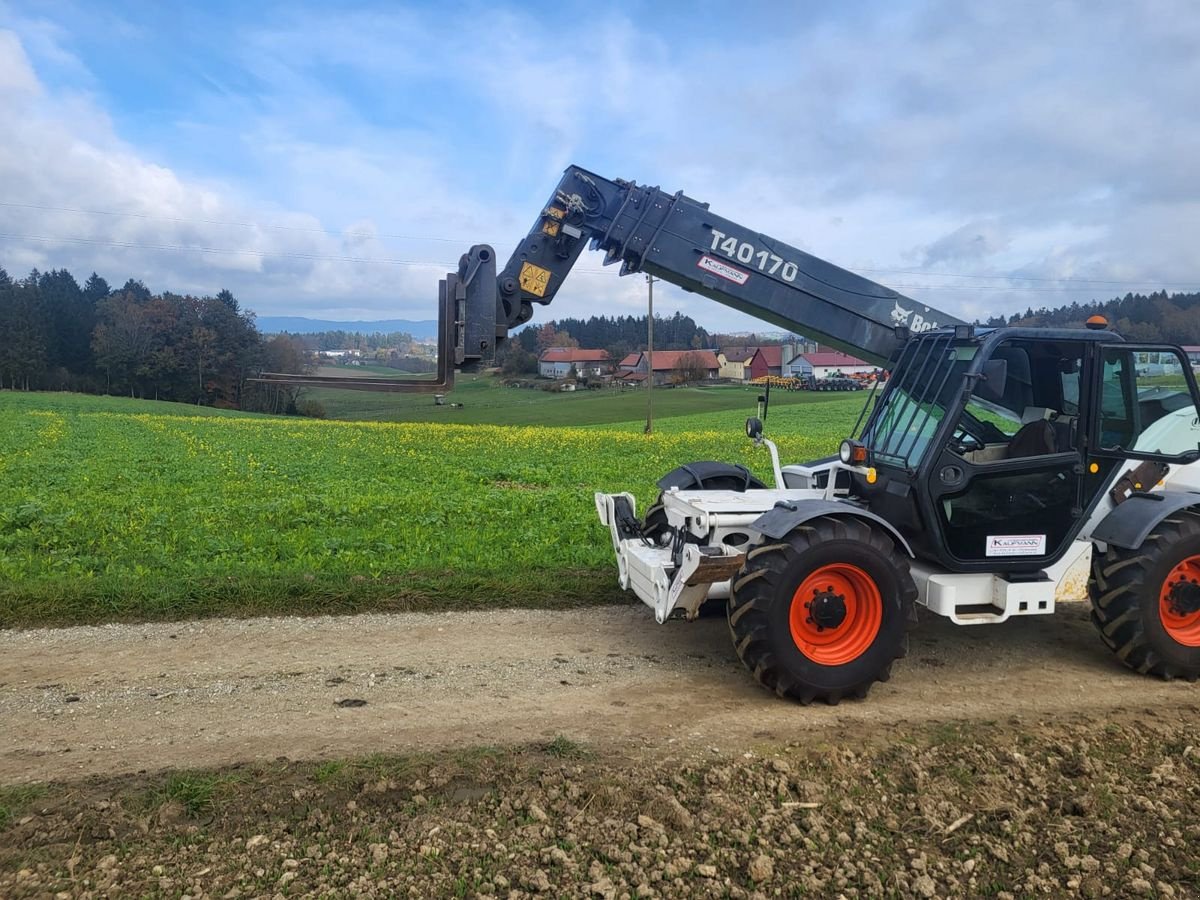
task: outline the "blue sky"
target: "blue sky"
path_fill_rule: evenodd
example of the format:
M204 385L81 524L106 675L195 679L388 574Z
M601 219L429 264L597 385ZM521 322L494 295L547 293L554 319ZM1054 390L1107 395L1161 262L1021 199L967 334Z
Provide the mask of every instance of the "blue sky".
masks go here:
M1200 290L1196 245L1200 215L1200 8L1191 3L797 3L313 4L0 2L0 235L0 265L14 273L64 266L82 278L94 269L114 283L140 276L152 289L212 293L225 286L257 312L341 318L431 317L438 276L473 242L490 242L505 259L570 162L708 200L715 211L960 315L973 316L1154 289ZM645 286L585 257L554 304L537 317L639 312ZM754 320L666 287L655 307L687 312L711 328L752 329Z

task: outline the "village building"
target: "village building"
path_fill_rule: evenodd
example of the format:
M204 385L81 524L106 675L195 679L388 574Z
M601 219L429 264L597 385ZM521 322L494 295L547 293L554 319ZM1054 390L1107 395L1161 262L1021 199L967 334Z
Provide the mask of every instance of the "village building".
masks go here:
M718 378L720 366L717 356L712 350L655 350L652 355L653 359L653 381L654 385L672 383L679 374L679 370L690 362L694 362L697 369L704 373L702 380L714 380ZM648 372L647 353L641 353L636 367L632 374L640 374L643 378L634 380L628 375L621 379L628 383L637 383L646 379ZM691 357L687 361L683 357Z
M719 350L717 354L719 365L719 378L737 381L748 381L750 376L746 372L746 366L752 359L757 349L753 347L730 347Z
M571 348L549 348L543 352L539 359L539 375L546 378L561 379L568 378L573 368L577 376L584 377L596 377L606 374L611 368L610 357L606 350Z
M628 374L636 371L641 356L641 352L632 352L623 357L617 366L617 374Z
M746 382L769 376L783 376L787 362L797 355L801 346L791 342L781 345L767 345L752 347L722 349L718 355L718 359L723 360L721 364L720 377L732 380Z
M875 365L848 354L826 347L821 347L817 351L798 354L786 364L785 369L788 377L821 379L835 377L849 377L855 375L873 373L879 368Z

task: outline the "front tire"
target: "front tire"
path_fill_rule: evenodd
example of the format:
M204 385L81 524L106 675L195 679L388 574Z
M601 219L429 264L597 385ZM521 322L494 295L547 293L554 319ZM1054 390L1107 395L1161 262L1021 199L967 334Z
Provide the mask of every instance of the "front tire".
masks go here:
M734 583L728 610L729 625L737 654L759 683L781 696L807 704L819 699L834 705L847 696L864 698L876 681L888 681L893 662L907 653L907 630L913 619L913 605L917 592L906 562L887 533L863 520L850 517L820 517L795 528L782 541L754 548Z
M1094 553L1089 588L1093 621L1102 639L1124 665L1140 673L1196 681L1200 676L1200 515L1186 511L1159 522L1136 551L1110 546L1105 554Z

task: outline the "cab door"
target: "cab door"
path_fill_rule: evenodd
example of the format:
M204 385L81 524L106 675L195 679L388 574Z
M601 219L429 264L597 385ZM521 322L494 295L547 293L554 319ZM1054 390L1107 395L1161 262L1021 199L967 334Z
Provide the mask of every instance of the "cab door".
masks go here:
M1160 345L1113 344L1102 347L1096 373L1096 398L1092 437L1092 456L1097 460L1147 459L1168 462L1189 461L1200 454L1200 421L1195 378L1189 361L1180 348Z
M946 563L961 571L1038 571L1059 556L1079 528L1084 495L1083 438L1088 432L1081 389L1087 384L1088 341L1012 339L998 344L991 353L993 378L977 380L963 405L958 423L930 472L928 492Z

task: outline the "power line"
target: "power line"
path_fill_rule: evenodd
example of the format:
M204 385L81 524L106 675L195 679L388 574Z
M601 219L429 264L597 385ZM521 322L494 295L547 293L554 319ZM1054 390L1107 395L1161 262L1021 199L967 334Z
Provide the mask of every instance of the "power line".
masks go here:
M1121 280L1093 279L1069 277L1059 278L997 274L978 274L937 272L926 270L911 270L876 268L859 268L854 271L895 274L900 275L913 275L923 277L945 277L1017 281L1029 281L1047 283L1068 283L1110 285L1138 285L1155 284L1163 286L1175 286L1186 287L1200 285L1200 280L1176 282L1152 279L1134 280Z
M264 251L242 248L226 248L145 243L70 237L54 237L0 232L0 239L36 241L46 243L72 243L154 251L191 252L214 254L249 255L262 258L281 257L318 261L335 261L425 267L450 266L444 263L397 259L342 256L281 251Z
M184 224L204 224L221 226L320 234L336 237L355 236L454 243L463 243L457 239L452 238L383 233L375 234L363 231L338 232L320 228L266 224L261 223L175 217L132 212L120 212L0 201L0 207L62 212L120 218L132 218L144 220L170 222Z
M314 254L284 251L269 251L244 248L228 248L146 243L74 237L55 237L4 232L0 232L0 238L16 241L32 241L44 243L69 243L161 252L194 252L210 254L247 255L263 258L283 257L314 261L327 261L391 265L427 268L455 269L458 264L446 261L429 261L388 258L357 257L326 254ZM606 274L602 269L579 269L575 271L587 274Z
M393 258L365 257L297 252L147 243L75 237L56 237L6 232L0 232L0 240L29 241L51 244L67 243L149 251L153 252L198 253L214 255L245 255L264 259L285 258L309 261L338 262L452 270L458 265L452 262ZM1095 292L1098 285L1118 285L1145 287L1200 287L1200 280L1193 282L1159 282L1152 279L1141 281L1115 281L1079 282L1077 286L1070 286L1076 282L1065 280L1059 283L1046 278L1046 282L1063 285L1058 287L1033 288L1013 285L893 284L887 286L896 290L926 292L953 291L973 293L982 292L998 292L1024 294L1058 294L1070 292ZM572 272L593 275L606 275L605 269L577 268ZM864 269L860 271L887 272L881 269ZM913 272L908 274L931 275L938 273ZM960 276L1002 278L1007 276Z
M198 224L316 234L334 237L355 236L446 243L468 246L480 241L459 238L388 233L373 234L361 231L338 232L329 229L210 219L166 216L143 213L99 210L72 207L0 201L0 208L26 209L188 224ZM1136 280L1009 275L1005 274L938 272L920 269L905 269L878 267L857 267L853 271L877 274L982 280L1024 281L1040 283L1121 286L1200 287L1200 279L1189 281L1168 281L1151 278ZM401 261L313 254L296 256L300 258L335 261L378 262L389 264L443 266L448 264L439 262ZM171 245L162 249L181 250L195 249L201 252L224 253L252 253L262 256L276 255L287 256L285 251L248 251L218 248L193 248ZM111 245L143 249L159 249L153 246L116 243ZM599 269L576 269L593 274L604 271ZM921 290L942 289L935 286L919 286ZM81 243L86 240L64 238L60 240ZM29 237L35 240L51 239Z

